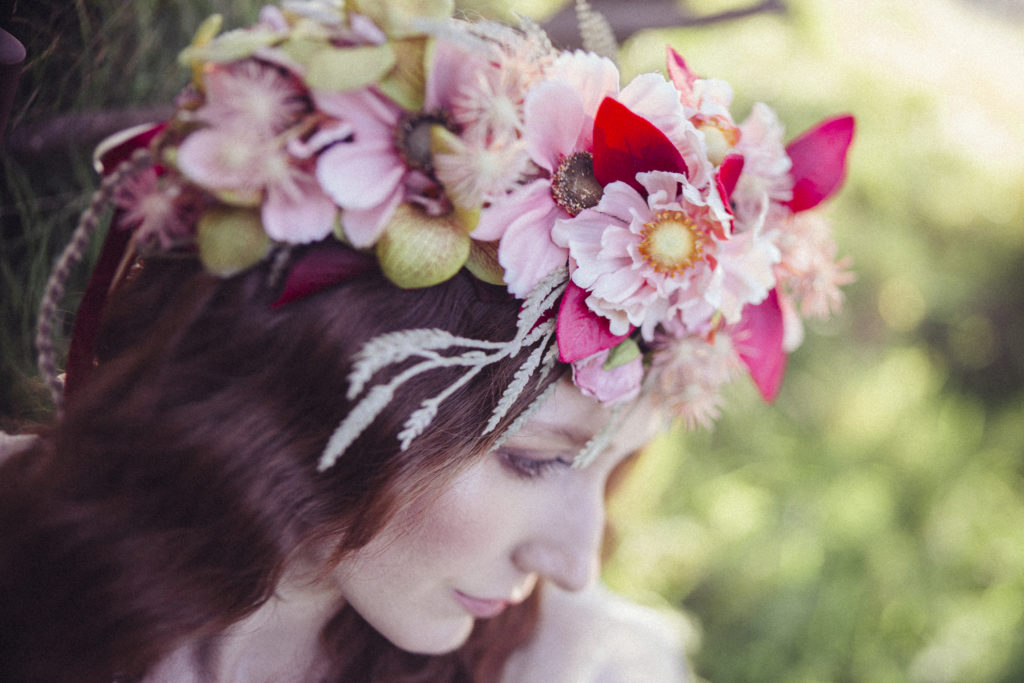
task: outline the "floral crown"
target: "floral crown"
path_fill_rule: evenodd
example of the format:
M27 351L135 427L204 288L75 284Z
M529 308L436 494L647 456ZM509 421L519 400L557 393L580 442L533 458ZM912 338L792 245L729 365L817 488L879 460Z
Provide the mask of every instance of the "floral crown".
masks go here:
M106 149L105 165L135 148L135 156L108 175L97 199L117 206L116 226L130 234L134 250L194 249L208 271L226 276L245 270L288 246L332 240L347 247L340 252L372 254L384 275L401 288L430 287L464 269L522 300L517 333L512 340L473 340L430 329L386 334L369 341L355 359L348 394L357 405L338 427L321 457L321 469L330 467L411 377L442 367L461 369L458 379L412 413L398 437L404 449L428 427L443 401L490 364L528 352L483 433L494 430L532 378L561 362L571 364L573 382L585 395L617 405L648 391L689 426L708 425L719 415L722 386L745 368L767 401L777 394L787 355L802 339L801 317L831 315L842 302L840 286L852 280L845 260L838 260L828 221L811 210L839 188L854 121L847 115L826 120L787 145L774 111L759 103L741 124L730 114L731 88L724 82L700 77L669 47L667 75L644 73L622 87L608 25L583 2L577 2L586 51L557 51L539 27L526 20L518 27L454 19L447 0L306 0L265 7L251 28L220 33L220 17L208 19L179 59L192 70L192 82L179 97L171 121L129 135ZM300 260L288 271L280 304L353 275L350 258L334 266ZM401 364L404 369L385 383L373 383L378 370ZM583 465L603 445L597 437L576 460ZM47 342L50 329L41 323L40 341Z

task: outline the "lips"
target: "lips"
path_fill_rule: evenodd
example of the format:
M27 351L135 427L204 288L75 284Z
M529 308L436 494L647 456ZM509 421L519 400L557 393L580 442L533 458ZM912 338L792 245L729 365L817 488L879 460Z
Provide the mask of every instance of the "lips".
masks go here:
M511 604L505 600L481 598L467 595L455 589L454 596L456 601L470 614L476 618L487 619L495 617L502 613Z

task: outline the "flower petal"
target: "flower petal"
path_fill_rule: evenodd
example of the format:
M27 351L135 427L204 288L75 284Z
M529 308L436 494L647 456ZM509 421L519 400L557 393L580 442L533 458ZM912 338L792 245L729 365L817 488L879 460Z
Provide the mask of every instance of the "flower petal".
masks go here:
M777 290L773 289L765 300L759 304L746 306L737 330L734 335L741 360L749 369L753 380L763 398L769 402L774 400L779 390L786 364L787 356L783 349L784 329L783 316L779 301Z
M573 381L584 395L606 404L612 404L631 400L639 396L643 375L643 365L642 358L638 356L627 362L610 369L604 368L610 351L606 350L585 359L572 363Z
M274 184L268 187L262 210L262 218L265 230L270 237L278 241L290 243L308 243L322 239L332 232L338 211L336 207L311 177L303 176L297 179L298 192L293 193Z
M397 194L401 193L400 183L405 172L405 168L397 154L391 149L371 143L356 142L336 144L323 152L318 159L316 173L322 187L342 209L369 209L388 202Z
M546 211L554 202L551 195L549 182L541 178L496 201L481 211L478 223L472 233L473 240L498 241L505 233L510 225L533 208L543 206Z
M670 79L675 87L681 94L685 98L689 98L695 82L699 77L690 70L683 57L674 49L670 46L666 46L667 58L667 69Z
M845 174L847 154L854 132L854 118L848 114L823 121L788 144L785 150L793 162L791 172L794 181L793 196L788 205L792 211L799 212L812 208L836 192L842 184Z
M561 157L568 156L577 151L576 145L584 128L586 117L581 99L566 83L554 81L541 83L530 90L524 103L524 124L526 128L527 149L534 163L552 173L556 170Z
M729 208L729 201L741 174L745 161L744 156L737 154L728 154L723 160L716 175L716 182L722 199L726 207L730 214L733 212Z
M609 321L592 311L586 304L587 292L570 281L560 305L556 327L556 335L559 352L559 359L563 362L575 362L616 346L630 334L613 335L609 327Z
M350 92L370 85L377 82L395 66L395 55L390 45L385 43L381 45L356 46L339 49L333 46L326 47L313 55L307 68L305 80L309 87L315 90L329 92Z
M396 192L388 201L368 209L351 209L343 211L341 221L345 238L356 248L364 248L372 246L377 242L394 213L396 209L401 203L402 197L400 192Z
M631 111L624 105L610 98L606 98L599 109L594 126L594 175L603 186L616 181L624 181L642 194L643 188L635 177L638 173L655 170L687 173L687 166L678 150L665 135L647 120Z
M499 251L499 262L505 270L505 280L511 293L522 299L552 270L566 264L568 260L568 250L555 244L550 239L550 228L561 211L552 201L550 207L545 211L541 208L525 213L510 225L500 242Z
M349 248L341 244L329 242L308 251L289 270L282 292L272 305L275 309L292 301L303 298L332 286L358 277L377 268L376 259L369 255Z

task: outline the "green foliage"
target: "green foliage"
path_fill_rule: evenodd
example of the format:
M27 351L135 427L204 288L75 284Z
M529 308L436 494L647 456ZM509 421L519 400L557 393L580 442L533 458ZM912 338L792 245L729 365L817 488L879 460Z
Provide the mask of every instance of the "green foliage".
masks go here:
M668 434L649 453L613 507L620 541L607 567L606 581L635 597L685 608L699 634L693 659L698 673L713 681L1004 681L1024 679L1024 418L1024 268L1023 147L1024 89L1016 82L1024 28L972 12L956 3L817 3L789 2L789 13L699 30L665 30L638 37L625 47L625 67L634 72L660 69L665 42L671 42L697 71L727 79L737 91L736 112L761 99L777 107L791 137L823 116L850 110L859 119L847 187L830 208L842 253L851 254L858 275L841 318L816 327L793 358L777 405L765 408L748 385L733 392L726 415L713 433Z

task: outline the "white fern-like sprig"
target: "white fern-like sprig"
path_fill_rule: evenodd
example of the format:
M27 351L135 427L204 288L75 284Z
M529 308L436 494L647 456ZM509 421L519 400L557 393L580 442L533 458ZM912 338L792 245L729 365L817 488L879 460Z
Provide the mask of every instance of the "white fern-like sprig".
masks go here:
M365 344L355 356L353 366L349 376L348 400L352 400L362 392L365 386L378 371L390 365L402 362L413 357L436 359L441 357L436 351L461 346L467 346L477 349L479 355L486 351L502 350L507 342L494 342L462 338L441 329L416 329L382 334Z
M492 414L483 432L484 436L491 432L505 416L526 387L545 355L546 345L540 344L534 349L526 360L517 370L512 380L506 388ZM534 331L538 333L538 337L550 338L554 334L555 328L554 322L549 320L538 326Z
M402 450L406 449L414 438L419 436L429 425L437 415L439 405L451 395L475 376L483 369L484 365L476 365L449 386L439 394L422 402L421 407L414 412L405 423L403 430L398 436Z
M501 342L466 338L439 329L424 329L385 333L368 341L356 355L349 377L348 401L356 400L379 370L413 359L420 359L383 384L374 386L353 407L332 434L319 460L318 469L323 471L329 468L384 410L400 387L417 375L442 368L461 367L466 369L459 377L435 395L424 400L406 420L398 437L402 451L425 431L436 417L440 404L489 365L517 356L525 347L534 349L518 369L494 410L483 435L490 433L520 396L540 366L545 377L558 356L551 350L556 328L555 320L542 320L550 311L567 287L568 270L562 266L548 275L534 288L523 302L518 316L516 333L511 340Z
M591 437L573 460L572 467L579 469L584 468L591 464L607 447L619 428L619 419L622 409L622 404L616 404L612 409L611 414L596 434Z
M495 442L493 448L497 448L504 444L507 440L516 434L537 412L554 391L557 387L557 383L552 383L547 386L514 420Z
M604 16L592 8L588 0L576 0L575 8L581 36L583 49L617 62L618 44L611 26Z

